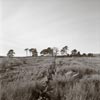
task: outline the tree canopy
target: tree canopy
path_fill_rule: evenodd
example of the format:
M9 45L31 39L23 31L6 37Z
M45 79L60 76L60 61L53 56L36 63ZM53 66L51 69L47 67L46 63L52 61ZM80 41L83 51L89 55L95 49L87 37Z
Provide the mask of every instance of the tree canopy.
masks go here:
M13 57L15 53L13 49L10 49L7 54L7 55L9 58Z

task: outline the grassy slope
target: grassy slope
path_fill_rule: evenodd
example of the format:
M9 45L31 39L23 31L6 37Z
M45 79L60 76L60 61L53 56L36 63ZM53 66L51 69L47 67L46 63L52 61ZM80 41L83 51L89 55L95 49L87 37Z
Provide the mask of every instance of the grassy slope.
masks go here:
M80 57L82 58L76 57L78 58L57 58L56 63L56 75L55 75L53 80L51 83L53 94L52 94L51 90L49 94L52 99L53 100L100 100L100 57L94 57L90 58L86 57L87 58ZM51 57L40 57L34 58L30 57L28 58L15 58L11 59L5 58L0 59L1 60L3 60L0 63L0 81L1 89L0 94L1 100L29 100L33 88L35 90L40 90L40 87L44 84L46 73L47 75L47 69L48 69L51 64L52 66L53 58ZM79 77L75 78L73 78L67 75L68 72L74 70L74 72L79 73Z

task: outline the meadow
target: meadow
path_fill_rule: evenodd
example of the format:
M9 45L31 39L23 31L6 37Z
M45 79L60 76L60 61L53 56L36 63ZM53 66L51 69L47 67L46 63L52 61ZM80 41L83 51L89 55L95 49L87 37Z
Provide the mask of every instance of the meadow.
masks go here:
M54 64L54 58L52 57L15 57L11 58L3 57L5 58L0 58L0 100L100 100L100 56L96 57L57 57ZM42 98L42 95L41 95L45 89L46 84L47 80L48 70L50 67L51 66L52 66L55 68L55 72L52 76L52 80L50 80L48 87L43 96L48 98Z

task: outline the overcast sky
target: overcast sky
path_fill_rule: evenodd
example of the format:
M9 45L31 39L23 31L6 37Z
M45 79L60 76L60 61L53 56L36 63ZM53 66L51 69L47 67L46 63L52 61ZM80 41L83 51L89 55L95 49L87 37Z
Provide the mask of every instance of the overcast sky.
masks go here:
M57 47L60 49L65 45L69 46L69 50L71 50L75 48L79 51L89 53L87 52L100 53L100 0L1 0L0 2L2 6L1 5L0 21L1 19L0 28L0 55L6 55L7 51L10 49L14 49L16 53L17 56L21 55L22 56L26 55L24 49L27 48L37 48L39 52L44 48L51 47Z

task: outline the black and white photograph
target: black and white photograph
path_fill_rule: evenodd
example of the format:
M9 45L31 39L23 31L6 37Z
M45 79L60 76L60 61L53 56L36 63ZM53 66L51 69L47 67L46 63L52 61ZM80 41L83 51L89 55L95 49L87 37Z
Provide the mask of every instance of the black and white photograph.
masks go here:
M100 0L0 0L0 100L100 100Z

